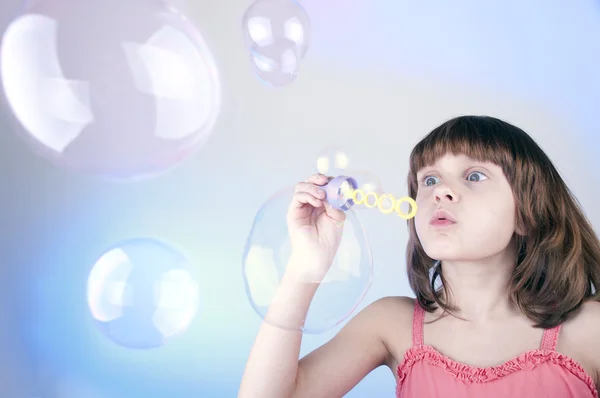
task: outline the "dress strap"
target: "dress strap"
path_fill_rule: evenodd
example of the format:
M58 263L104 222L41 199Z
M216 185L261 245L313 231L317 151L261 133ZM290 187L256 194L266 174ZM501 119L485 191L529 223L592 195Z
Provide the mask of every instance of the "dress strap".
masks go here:
M424 336L423 338L423 326L424 322L425 312L419 304L417 300L415 300L414 310L413 317L413 324L412 328L413 346L423 345Z
M558 325L552 328L544 330L544 332L540 349L543 350L555 351L560 331L561 325Z

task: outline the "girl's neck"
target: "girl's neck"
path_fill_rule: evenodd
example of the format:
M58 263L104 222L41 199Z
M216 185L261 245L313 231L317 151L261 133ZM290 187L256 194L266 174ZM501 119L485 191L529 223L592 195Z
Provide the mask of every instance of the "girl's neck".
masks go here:
M495 258L476 261L443 261L442 270L446 284L444 288L444 294L448 304L459 310L454 314L471 322L484 322L494 319L504 318L515 315L519 311L510 299L509 294L511 276L515 266L515 261L511 261L501 256Z

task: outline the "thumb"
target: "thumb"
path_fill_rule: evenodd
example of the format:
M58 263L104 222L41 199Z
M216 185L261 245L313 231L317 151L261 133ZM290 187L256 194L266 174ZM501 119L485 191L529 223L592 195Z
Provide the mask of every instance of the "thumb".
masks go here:
M328 216L335 221L339 222L343 222L346 218L346 214L341 210L333 208L327 201L323 204L325 205L325 209L327 216Z

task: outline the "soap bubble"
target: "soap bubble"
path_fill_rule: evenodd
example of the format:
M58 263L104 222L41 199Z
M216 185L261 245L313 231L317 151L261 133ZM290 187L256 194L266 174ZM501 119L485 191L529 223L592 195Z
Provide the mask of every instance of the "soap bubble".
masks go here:
M6 99L24 130L25 139L35 152L64 167L114 180L126 180L146 178L168 171L202 147L211 134L221 106L220 81L213 56L201 35L186 18L160 0L36 0L28 2L4 33L0 55L0 73Z
M344 172L357 180L358 189L361 189L366 192L374 192L380 195L383 193L383 189L382 184L379 178L373 173L367 170L355 170L351 169Z
M348 168L350 160L345 149L339 145L330 145L321 150L317 155L315 163L315 170L319 173L330 176L335 176L339 174L346 174L346 169Z
M353 209L357 211L373 209L377 207L377 199L384 194L382 183L375 174L367 170L355 170L349 169L344 171L344 174L353 177L357 183L357 189L361 190L365 196L366 202L354 205ZM386 203L385 208L390 206Z
M307 50L310 40L310 24L308 16L303 7L296 0L257 0L248 8L243 17L243 30L245 40L249 48L260 49L274 45L286 47L289 43L296 48L299 59L303 58Z
M189 264L182 254L156 239L140 238L120 242L103 253L93 266L88 279L87 299L90 311L102 333L115 343L127 348L142 349L159 347L175 337L185 332L196 315L199 303L199 289L189 272Z
M346 212L347 216L340 245L330 269L317 290L303 325L299 330L308 334L322 333L339 325L357 308L369 289L373 273L371 249L364 229L356 215L351 211ZM287 211L294 194L294 187L289 187L272 196L257 212L247 241L243 259L243 274L246 291L251 305L263 320L283 277L291 252L291 246L286 219ZM292 328L282 320L268 319L269 324L286 329Z
M285 86L295 81L298 75L299 61L299 57L297 49L291 41L287 40L282 40L263 47L253 46L251 50L252 66L254 72L262 82L272 87L280 87Z

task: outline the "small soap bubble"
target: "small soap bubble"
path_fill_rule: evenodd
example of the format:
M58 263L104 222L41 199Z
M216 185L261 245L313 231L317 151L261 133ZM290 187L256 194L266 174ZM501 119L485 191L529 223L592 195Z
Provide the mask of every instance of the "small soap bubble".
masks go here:
M303 325L299 330L308 334L317 334L330 330L343 322L357 308L369 289L373 273L371 249L364 229L359 220L352 211L348 211L341 242L331 267L318 288ZM294 194L294 187L288 187L273 196L258 210L248 237L243 258L243 275L247 295L252 307L263 320L273 299L277 292L287 267L291 252L291 245L285 216ZM269 319L269 323L285 329L290 328L283 320Z
M369 171L365 170L349 170L346 172L356 179L358 185L358 189L361 189L366 192L373 192L379 195L383 194L383 189L382 184L379 178L373 173Z
M272 87L283 87L295 81L298 75L299 59L298 51L294 44L288 40L280 40L269 45L261 47L253 46L251 50L251 64L254 72L262 82Z
M345 173L345 170L349 167L350 160L345 149L339 145L330 145L320 151L317 155L315 163L315 168L318 173L324 174L330 176L334 176Z
M212 53L198 30L180 13L160 0L29 0L9 25L3 36L0 52L0 75L6 99L22 128L25 140L34 152L63 167L113 180L134 180L152 177L172 169L201 148L211 135L221 107L220 79Z
M104 252L95 263L88 278L87 298L90 311L100 331L108 338L120 346L135 349L146 349L159 347L186 331L196 315L199 304L199 288L189 272L190 266L187 260L180 252L160 241L148 238L139 238L119 242Z
M257 0L246 11L243 18L243 30L246 43L249 48L255 48L258 50L262 48L267 48L273 45L287 47L289 42L296 49L299 59L302 59L307 51L310 40L310 24L308 16L303 7L296 0Z
M367 210L372 209L377 206L377 201L384 193L382 184L379 178L373 173L367 170L354 170L350 169L348 170L344 170L344 174L355 179L357 183L357 190L365 197L365 201L354 206L353 209L356 211ZM390 202L392 206L394 205Z

